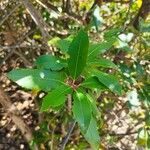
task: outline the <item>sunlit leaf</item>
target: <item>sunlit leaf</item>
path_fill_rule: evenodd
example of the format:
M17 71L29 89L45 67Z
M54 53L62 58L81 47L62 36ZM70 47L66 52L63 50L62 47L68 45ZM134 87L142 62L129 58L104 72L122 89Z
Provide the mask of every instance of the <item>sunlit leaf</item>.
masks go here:
M60 72L53 72L49 70L45 70L31 69L15 69L17 70L13 70L8 73L8 77L19 85L27 89L37 90L41 90L48 91L57 87L63 84L63 81L65 78L64 74Z

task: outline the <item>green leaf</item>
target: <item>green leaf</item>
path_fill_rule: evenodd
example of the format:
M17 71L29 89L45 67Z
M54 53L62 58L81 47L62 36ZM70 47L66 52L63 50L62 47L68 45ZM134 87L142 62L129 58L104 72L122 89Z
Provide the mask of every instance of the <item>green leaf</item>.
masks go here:
M57 42L57 46L62 52L66 53L68 51L71 41L70 41L66 39L62 39Z
M93 58L98 56L98 54L101 54L105 52L110 49L113 45L115 43L116 39L113 38L111 39L107 42L103 42L99 44L91 44L89 47L88 59L93 59Z
M91 106L88 100L87 99L86 95L82 93L77 91L74 95L73 112L74 116L75 120L76 120L83 131L87 131L86 130L88 127L89 126L92 114L91 111Z
M117 66L111 61L107 59L101 58L97 59L96 59L89 61L88 65L90 65L90 67L99 67L112 68L117 68Z
M96 101L90 94L86 94L87 98L89 101L91 105L92 111L94 116L96 116L100 117L101 115L100 116L100 111L98 109L96 105Z
M57 107L64 104L66 100L66 95L70 93L71 93L72 89L68 86L64 84L65 85L63 85L48 93L43 99L41 110L44 111L50 108L51 107Z
M54 71L59 70L60 70L66 66L62 59L59 59L54 56L50 55L43 55L39 57L38 57L35 63L38 68L47 69L56 70Z
M85 138L91 145L93 150L98 150L100 143L100 139L99 134L97 129L97 125L96 121L94 117L91 117L90 123L88 128L86 132L84 132L86 133L82 132Z
M119 94L117 95L121 95L122 91L122 88L118 81L118 80L115 76L104 73L100 71L94 71L93 74L95 76L99 79L98 80L111 90L113 92Z
M64 74L60 72L53 72L49 70L45 70L31 69L15 69L17 70L13 70L8 73L8 77L19 85L27 89L37 90L41 90L48 91L57 87L63 84L63 82L65 78Z
M70 58L68 60L68 66L70 74L73 78L74 79L75 79L80 75L84 68L85 67L88 53L89 41L87 33L81 29L76 37L75 37L70 45L68 53L70 56Z
M97 77L92 76L92 77L87 78L84 82L83 80L83 83L80 85L86 88L91 88L89 89L94 88L95 88L103 90L106 89L106 86L100 82L97 78Z
M55 46L61 50L59 51L63 51L61 52L66 53L68 50L71 42L73 38L73 36L70 36L64 39L60 39L59 37L56 37L52 39L47 43L54 46Z

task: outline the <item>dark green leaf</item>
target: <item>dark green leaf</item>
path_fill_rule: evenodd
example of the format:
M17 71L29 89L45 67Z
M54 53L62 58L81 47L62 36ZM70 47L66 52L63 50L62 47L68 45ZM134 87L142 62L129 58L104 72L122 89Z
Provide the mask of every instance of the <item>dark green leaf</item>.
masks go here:
M106 89L106 86L100 82L97 78L98 77L95 77L93 76L88 78L84 81L82 81L84 82L80 85L87 88L95 88L103 90Z
M47 69L56 70L60 70L66 66L62 59L59 59L54 56L50 55L43 55L39 57L38 57L35 63L38 68Z
M73 112L74 116L75 120L76 120L83 131L87 131L86 130L88 127L89 126L92 114L91 111L92 113L91 108L91 106L88 100L87 99L86 95L80 92L76 92L74 95Z
M80 75L84 68L86 64L87 57L89 44L88 36L86 32L82 30L80 30L78 34L74 39L70 45L68 52L68 53L70 57L68 60L68 65L69 71L71 76L75 79Z
M102 83L107 87L113 92L119 94L120 96L122 92L122 88L118 81L118 80L115 76L104 73L100 71L96 71L92 73L94 74L93 75L97 77L101 83Z
M8 73L8 77L19 85L27 89L37 90L41 90L48 91L57 87L63 84L63 81L65 78L64 74L60 73L62 72L54 72L47 70L29 69L15 69L17 70L12 70L12 71Z
M44 111L50 108L51 107L57 107L65 103L66 99L66 95L70 93L71 93L72 89L71 91L71 88L64 84L65 85L63 85L48 93L43 99L41 110Z

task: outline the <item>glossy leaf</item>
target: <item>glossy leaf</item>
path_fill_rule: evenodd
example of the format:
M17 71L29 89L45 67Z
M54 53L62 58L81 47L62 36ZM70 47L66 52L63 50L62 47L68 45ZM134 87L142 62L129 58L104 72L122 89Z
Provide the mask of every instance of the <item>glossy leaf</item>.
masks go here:
M48 91L57 87L63 84L63 81L65 78L64 74L60 73L62 72L53 72L49 70L45 70L31 69L15 69L17 70L12 70L12 71L8 73L8 77L19 85L27 89L37 90L41 90Z
M74 98L73 107L73 112L75 120L77 121L79 125L82 129L83 131L87 131L86 130L88 127L89 126L92 114L91 112L92 112L91 110L91 106L88 100L87 99L86 95L80 92L76 92L74 95L73 100Z
M38 68L47 69L56 70L60 70L65 67L65 64L63 60L61 59L56 58L55 56L49 55L43 55L39 57L38 57L35 63Z
M70 93L71 93L72 89L71 91L71 88L64 84L65 85L63 85L48 93L43 99L41 110L44 111L50 108L51 107L57 107L64 104L66 100L66 95Z
M80 75L84 68L85 67L88 53L89 42L87 33L81 29L78 34L74 39L70 45L68 52L68 53L70 57L68 60L68 66L70 74L73 78L74 79L75 79Z
M104 73L100 71L96 71L92 74L98 78L98 80L111 90L113 92L119 95L121 95L122 91L122 88L118 81L118 80L115 76Z
M91 88L89 89L94 88L95 88L103 90L106 89L106 86L99 81L97 77L92 76L92 77L87 78L84 82L83 80L83 83L80 85L87 88Z

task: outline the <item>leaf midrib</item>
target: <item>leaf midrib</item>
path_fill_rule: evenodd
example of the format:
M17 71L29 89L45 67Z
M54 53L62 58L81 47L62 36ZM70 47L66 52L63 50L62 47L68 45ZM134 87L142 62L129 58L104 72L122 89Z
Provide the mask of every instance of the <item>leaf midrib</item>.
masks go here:
M81 44L81 39L80 37L79 44L79 50L77 54L77 59L75 67L74 80L76 77L77 72L77 68L79 61L78 63L79 59L79 54L81 49L80 42Z

